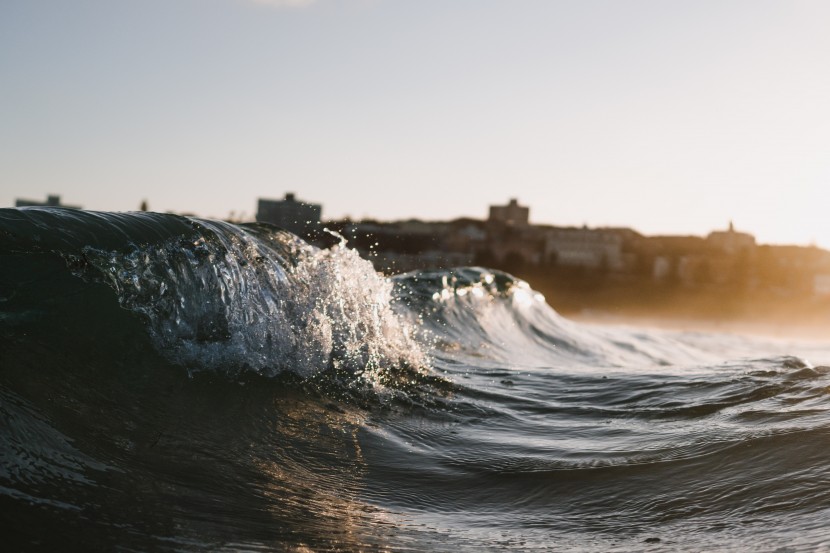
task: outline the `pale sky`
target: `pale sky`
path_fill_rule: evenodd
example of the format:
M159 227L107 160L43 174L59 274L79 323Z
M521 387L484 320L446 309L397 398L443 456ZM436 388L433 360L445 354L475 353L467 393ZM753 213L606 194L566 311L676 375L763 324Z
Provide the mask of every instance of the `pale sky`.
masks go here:
M512 197L529 206L534 224L628 226L647 234L705 234L734 220L737 229L754 233L761 243L830 244L830 3L824 0L567 0L0 0L0 207L13 206L15 197L41 199L53 192L67 202L98 210L135 210L145 198L151 208L225 218L231 211L253 217L257 197L281 198L287 191L323 205L323 217L449 219L461 216L485 218L490 204L502 204Z

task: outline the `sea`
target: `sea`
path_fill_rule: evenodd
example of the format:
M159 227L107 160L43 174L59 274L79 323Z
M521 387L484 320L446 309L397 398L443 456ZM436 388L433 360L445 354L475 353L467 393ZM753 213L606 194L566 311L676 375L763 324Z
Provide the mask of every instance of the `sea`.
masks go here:
M830 342L587 324L564 318L526 283L506 273L476 266L384 276L335 235L331 247L317 248L286 231L262 224L237 224L158 213L107 213L42 208L0 209L0 547L4 551L428 552L529 551L830 551Z

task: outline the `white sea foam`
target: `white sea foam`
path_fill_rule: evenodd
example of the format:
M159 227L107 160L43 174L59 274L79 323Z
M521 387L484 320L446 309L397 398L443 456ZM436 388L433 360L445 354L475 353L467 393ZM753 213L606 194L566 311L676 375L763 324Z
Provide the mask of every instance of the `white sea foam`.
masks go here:
M371 264L341 243L329 249L315 249L287 232L271 229L248 230L223 223L200 221L201 233L195 240L173 240L158 246L140 247L127 254L87 249L84 255L117 292L121 305L146 317L151 334L162 352L192 370L252 371L271 376L287 369L305 378L329 368L372 376L400 363L422 367L426 362L423 350L412 336L410 325L391 309L392 282L374 270Z

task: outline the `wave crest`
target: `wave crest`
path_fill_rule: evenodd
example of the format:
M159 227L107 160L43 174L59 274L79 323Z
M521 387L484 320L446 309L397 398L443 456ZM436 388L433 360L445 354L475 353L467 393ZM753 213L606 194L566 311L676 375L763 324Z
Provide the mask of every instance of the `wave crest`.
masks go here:
M136 246L126 252L85 246L80 254L64 254L77 275L105 282L115 290L121 306L143 316L156 346L172 361L194 371L209 369L232 373L249 370L269 376L288 370L305 378L328 369L363 375L372 381L397 366L424 367L427 363L425 353L413 336L410 327L391 307L392 281L375 272L371 264L341 244L326 250L315 248L286 231L263 225L240 226L214 221L194 220L195 236L177 236L157 244Z

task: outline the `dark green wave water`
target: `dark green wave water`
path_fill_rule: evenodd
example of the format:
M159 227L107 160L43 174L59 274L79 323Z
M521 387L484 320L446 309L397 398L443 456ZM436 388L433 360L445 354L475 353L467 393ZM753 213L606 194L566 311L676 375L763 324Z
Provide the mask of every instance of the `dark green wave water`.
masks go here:
M830 543L825 523L830 505L830 475L825 451L830 439L830 348L721 335L689 334L583 326L560 318L534 291L506 274L475 267L383 277L343 244L321 251L280 230L155 214L117 214L30 209L0 211L0 508L5 551L467 551L818 550Z

